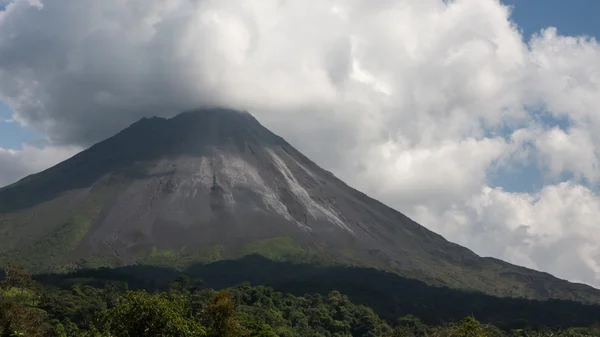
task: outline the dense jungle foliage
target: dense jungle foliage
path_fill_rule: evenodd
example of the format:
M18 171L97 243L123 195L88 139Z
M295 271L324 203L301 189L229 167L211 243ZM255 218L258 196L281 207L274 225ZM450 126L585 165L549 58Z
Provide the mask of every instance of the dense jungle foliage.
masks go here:
M299 296L278 292L269 287L243 284L218 291L206 287L201 280L193 280L184 275L179 276L164 289L153 292L142 290L130 290L125 282L107 283L100 287L74 283L67 289L41 285L31 279L31 275L16 265L7 265L4 270L5 276L0 285L0 336L70 336L94 337L175 336L246 336L250 337L287 336L324 336L455 337L489 337L600 336L600 330L594 327L559 329L522 329L503 331L492 325L480 323L472 315L458 321L434 326L428 326L412 315L405 315L391 322L382 319L369 307L355 304L338 291L332 291L325 296L318 294Z

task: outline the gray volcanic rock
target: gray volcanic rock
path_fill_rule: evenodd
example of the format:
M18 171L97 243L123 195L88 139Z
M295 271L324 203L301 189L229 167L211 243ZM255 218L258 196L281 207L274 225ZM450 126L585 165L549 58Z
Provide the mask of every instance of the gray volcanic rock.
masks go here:
M209 109L181 114L171 119L156 118L142 119L116 135L47 170L0 189L0 260L20 262L36 272L81 266L113 266L140 263L179 264L239 257L249 253L259 253L271 258L320 263L339 263L379 268L434 284L504 296L522 296L541 299L558 298L600 303L600 292L593 288L556 279L550 275L519 267L494 259L482 258L430 231L398 212L353 189L305 157L285 141L265 128L248 113L219 109Z

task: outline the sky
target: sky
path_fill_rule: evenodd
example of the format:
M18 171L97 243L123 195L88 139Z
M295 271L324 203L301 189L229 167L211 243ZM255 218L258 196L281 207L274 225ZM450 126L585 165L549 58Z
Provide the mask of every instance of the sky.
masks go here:
M594 17L600 10L598 0L301 0L16 0L0 0L0 145L0 187L44 169L109 136L144 116L169 116L206 104L246 110L313 160L354 187L390 205L429 228L483 256L492 256L567 279L600 287L600 105L600 24Z

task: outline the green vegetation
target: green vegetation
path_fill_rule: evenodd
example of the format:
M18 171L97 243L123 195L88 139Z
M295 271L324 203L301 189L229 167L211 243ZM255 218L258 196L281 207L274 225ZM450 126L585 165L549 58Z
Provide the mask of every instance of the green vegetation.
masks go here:
M265 257L276 261L300 255L308 254L308 251L296 243L289 237L274 237L276 238L266 239L248 243L240 252L241 255L259 254Z
M189 253L182 250L180 251L153 248L146 256L139 260L139 264L146 265L157 266L170 268L174 268L178 270L182 270L196 263L209 263L219 261L224 259L224 248L217 245L201 251L193 253Z
M546 326L554 328L577 326L589 326L598 322L600 317L600 306L587 305L571 301L552 300L548 301L495 297L475 292L466 292L443 287L433 287L422 282L401 277L394 274L367 268L325 266L317 267L312 264L303 264L273 261L258 255L250 255L237 260L228 260L207 264L194 265L182 270L140 265L112 269L108 268L81 270L68 274L35 275L38 282L64 289L70 289L77 284L102 288L106 284L128 283L128 289L145 290L154 293L166 289L171 281L182 273L192 279L203 279L207 288L222 289L234 287L244 282L271 287L277 291L300 296L307 294L319 294L326 297L331 291L336 290L346 295L354 303L372 308L377 315L388 322L395 322L396 318L411 314L429 325L442 325L448 322L458 321L470 315L505 330L521 329L530 326L536 330Z
M89 232L94 220L98 215L103 204L116 195L121 186L116 178L114 181L101 183L90 190L88 195L74 213L69 217L65 223L59 226L39 240L17 248L0 256L0 260L17 262L33 270L41 271L54 270L59 266L64 271L72 270L74 266L63 261L66 254L74 250Z
M216 245L198 252L188 252L183 249L179 250L159 249L155 247L144 256L138 260L139 264L144 265L171 268L178 270L184 270L196 264L207 264L225 260L242 258L251 255L259 255L273 261L300 263L311 263L317 265L332 265L333 258L328 258L326 254L307 247L302 246L297 243L290 237L275 237L256 241L250 242L238 249L226 249L224 246Z
M236 337L284 337L301 336L342 337L360 336L379 337L576 337L597 336L600 331L596 328L527 328L504 331L490 324L481 323L471 315L459 320L430 326L413 315L405 315L393 320L384 320L369 307L352 302L348 297L335 290L329 292L325 295L317 294L297 296L276 291L272 288L264 286L251 286L245 283L217 291L209 288L200 280L181 275L170 282L167 287L154 291L130 289L126 282L107 282L99 286L72 284L67 288L43 286L31 280L31 276L18 266L9 264L5 268L5 279L0 284L0 336L115 337L175 336Z
M265 239L248 243L234 254L234 257L239 258L251 255L259 255L273 261L296 263L308 263L321 266L331 265L336 264L335 260L325 252L306 246L302 246L297 243L290 237L272 237L274 238Z

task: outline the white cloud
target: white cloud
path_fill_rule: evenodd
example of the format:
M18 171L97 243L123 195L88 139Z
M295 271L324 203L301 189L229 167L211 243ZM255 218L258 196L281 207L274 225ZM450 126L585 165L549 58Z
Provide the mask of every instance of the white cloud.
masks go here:
M18 150L10 149L4 149L0 147L0 187L14 182L30 174L38 172L47 168L70 157L81 150L77 147L69 146L62 147L46 146L40 148L25 144L23 144L22 148Z
M351 167L344 173L347 178L358 182L358 187L384 198L395 205L427 204L431 207L444 207L458 198L477 192L486 180L486 170L497 159L507 154L513 148L502 139L488 139L478 140L471 138L455 142L449 141L436 146L425 146L412 147L399 142L388 142L374 147L364 156L357 155L362 166L361 168Z
M217 104L250 109L266 120L284 115L287 121L291 111L337 111L337 118L372 127L363 131L367 136L400 133L412 143L433 143L482 134L482 124L495 126L509 117L525 117L518 91L509 90L519 84L526 59L526 48L519 34L507 19L507 9L494 1L462 0L446 5L443 1L408 2L322 1L204 1L182 0L158 1L81 1L74 5L71 1L53 0L39 9L23 1L16 1L0 22L3 34L0 38L0 92L16 111L18 117L47 132L52 140L87 144L111 134L127 123L149 114L171 114L203 104Z
M539 156L541 161L540 166L547 171L551 178L555 179L565 172L574 174L576 180L584 178L593 183L597 183L600 178L600 169L598 151L587 128L574 128L566 132L558 128L554 128L540 135L536 142L537 148L539 151Z
M457 238L460 243L467 245L484 255L497 257L536 269L550 271L560 277L596 285L600 284L600 232L596 221L600 215L600 197L584 186L571 183L560 183L546 186L539 193L512 193L486 186L468 198L457 202L453 206L436 213L427 208L417 207L413 210L414 216L426 219L430 226L448 236Z
M17 121L30 125L49 136L52 144L86 146L112 134L141 117L155 115L167 116L202 105L217 105L250 110L256 117L320 164L361 189L414 216L418 221L479 252L599 285L596 262L599 244L582 238L594 238L600 230L593 222L599 197L578 182L597 182L600 142L600 47L594 39L560 36L554 28L544 30L527 44L509 18L510 10L495 0L423 0L419 1L315 0L103 0L59 0L35 2L16 0L0 16L0 99L11 105ZM547 176L549 185L537 194L513 194L488 186L489 172L500 166L510 167L533 160ZM557 129L525 108L540 108L568 125ZM3 155L15 162L42 149ZM575 180L561 185L559 180L566 173L572 173Z
M600 121L600 114L598 114L600 107L600 61L598 57L600 46L595 39L587 37L580 37L558 36L555 28L549 28L534 37L530 43L528 76L531 81L528 89L534 102L545 107L548 111L557 116L567 117L572 123L582 126L591 122L597 126Z
M552 116L565 120L568 125L567 130L555 128L550 130L538 140L538 145L545 170L555 177L563 173L573 173L578 179L583 177L595 185L600 177L600 169L598 165L600 158L600 82L600 45L594 38L559 36L555 28L548 28L532 38L530 43L529 64L525 83L523 87L527 92L527 104L542 108Z

